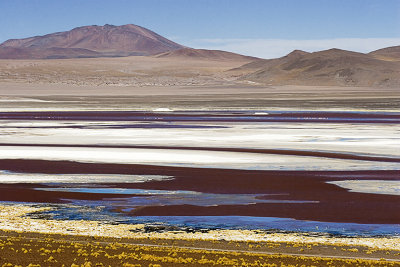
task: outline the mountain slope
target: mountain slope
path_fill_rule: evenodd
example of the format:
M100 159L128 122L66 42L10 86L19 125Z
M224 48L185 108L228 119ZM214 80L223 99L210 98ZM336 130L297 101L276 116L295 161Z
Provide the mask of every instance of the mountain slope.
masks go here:
M4 51L11 48L20 49L21 54L16 54L14 58L21 58L21 55L26 55L26 58L50 58L55 56L51 49L57 49L56 53L61 53L67 58L91 56L118 56L141 55L151 55L183 48L184 47L167 39L145 28L135 25L130 24L121 26L107 25L102 26L86 26L75 28L69 31L55 33L39 36L21 39L13 39L6 41L0 45L0 50ZM78 50L67 50L61 52L62 49L85 49L78 53ZM67 52L71 52L70 56Z
M392 46L394 47L389 47L377 50L369 53L371 55L379 59L393 61L400 61L400 46Z
M281 58L269 60L261 60L244 65L238 68L251 73L243 75L241 79L265 84L278 85L286 84L309 85L329 85L352 86L386 86L391 87L400 85L400 63L380 60L371 55L337 49L330 49L324 51L309 53L301 51L295 51Z
M57 48L55 47L46 49L34 48L27 48L3 47L0 46L0 59L52 59L75 58L87 58L100 57L103 55L97 52L85 49L75 48Z
M224 61L228 60L237 61L243 61L241 60L247 61L256 60L257 58L224 51L218 50L195 49L191 48L184 48L175 50L159 54L154 57L161 58L175 58L179 59L179 58L183 59L188 58L195 59L220 60Z
M297 59L309 53L301 50L295 50L285 56L280 58L268 59L257 59L251 62L233 70L238 71L242 70L243 71L248 71L252 70L254 71L262 68L266 68L279 65L288 62L288 61Z

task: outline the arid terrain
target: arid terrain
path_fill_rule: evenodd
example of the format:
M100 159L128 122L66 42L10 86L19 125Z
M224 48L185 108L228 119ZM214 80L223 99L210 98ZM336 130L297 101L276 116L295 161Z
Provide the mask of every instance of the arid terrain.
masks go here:
M215 59L196 57L183 58L172 55L161 54L160 56L152 57L135 56L131 57L107 58L79 59L45 60L0 60L1 70L1 82L15 82L39 84L63 84L95 86L106 85L139 87L144 86L160 86L164 87L175 86L210 85L222 85L226 84L230 85L235 78L235 72L231 73L225 72L232 68L240 66L251 61L248 57L238 57L223 59Z
M247 66L262 64L266 61L219 51L209 51L185 49L153 56L138 56L111 58L94 58L35 60L0 60L0 80L1 110L76 110L153 110L159 108L202 110L200 109L272 109L291 110L295 109L314 110L397 110L400 100L399 87L365 86L316 85L312 86L300 85L266 85L261 82L256 82L243 77L254 77L254 69Z
M298 85L306 85L313 86L317 85L338 86L359 86L382 87L398 87L400 80L400 64L399 59L395 53L390 53L385 50L378 51L367 54L359 53L337 49L332 49L323 51L311 53L301 51L295 51L281 58L268 60L260 60L244 65L238 69L246 71L253 70L252 72L239 79L252 81L264 84L277 85L287 84Z
M188 48L173 42L147 29L136 25L129 24L121 26L108 25L79 27L68 31L21 39L12 39L0 44L0 59L30 59L17 64L13 61L0 61L0 80L5 81L15 81L51 83L71 83L81 85L95 85L108 84L140 86L152 85L171 86L177 85L224 84L228 81L258 85L355 86L382 88L398 88L400 84L400 74L399 47L383 48L366 54L337 49L331 49L312 53L296 50L283 57L274 59L260 59L223 51ZM32 59L72 59L86 59L67 61L32 61ZM103 57L125 57L107 59ZM100 58L96 60L91 60L85 58Z

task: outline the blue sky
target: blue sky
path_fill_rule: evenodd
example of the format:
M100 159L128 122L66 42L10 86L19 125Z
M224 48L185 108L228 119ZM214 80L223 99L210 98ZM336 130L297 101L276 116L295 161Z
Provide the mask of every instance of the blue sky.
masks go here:
M118 25L133 23L150 29L168 38L188 46L199 48L221 49L264 57L280 56L296 48L313 51L336 47L364 52L391 45L400 45L400 0L129 0L0 0L0 42L13 38L20 38L67 30L78 26L111 24Z

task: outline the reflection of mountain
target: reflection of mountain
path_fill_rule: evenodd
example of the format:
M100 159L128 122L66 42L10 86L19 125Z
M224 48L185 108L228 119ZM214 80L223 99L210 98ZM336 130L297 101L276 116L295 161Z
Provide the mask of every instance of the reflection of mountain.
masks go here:
M333 85L356 86L396 86L400 85L400 62L391 61L380 59L376 56L377 52L366 54L336 49L332 49L323 51L311 53L296 50L286 56L277 59L265 60L259 60L245 65L235 70L241 70L249 73L241 77L242 80L247 80L260 83L277 85L286 84L309 85Z

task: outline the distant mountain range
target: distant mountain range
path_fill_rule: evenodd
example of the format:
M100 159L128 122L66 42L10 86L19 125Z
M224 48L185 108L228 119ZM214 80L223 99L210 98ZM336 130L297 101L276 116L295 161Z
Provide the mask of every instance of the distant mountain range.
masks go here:
M312 53L296 50L289 54L281 58L266 60L259 60L246 64L234 71L240 70L247 73L239 79L246 80L264 84L277 85L289 84L304 85L321 85L360 86L376 86L395 87L400 85L400 46L379 50L366 54L337 49L331 49Z
M151 56L155 58L170 58L178 60L192 59L222 61L237 61L244 60L250 63L231 70L239 81L249 81L260 84L269 85L282 85L286 84L307 85L373 86L382 86L393 87L400 86L400 46L396 46L377 50L367 54L335 49L331 49L312 53L296 50L283 57L275 59L261 59L218 50L192 49L176 43L140 26L130 24L121 26L107 25L101 26L89 26L79 27L68 31L21 39L12 39L0 44L0 59L52 59L75 58L119 57L132 56Z

